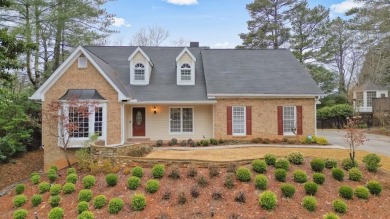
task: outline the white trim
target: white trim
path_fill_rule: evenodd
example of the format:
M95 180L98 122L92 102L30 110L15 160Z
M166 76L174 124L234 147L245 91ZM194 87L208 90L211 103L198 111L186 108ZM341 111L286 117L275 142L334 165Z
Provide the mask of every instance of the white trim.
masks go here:
M283 98L303 98L301 97L310 98L314 98L320 96L326 96L323 94L210 94L210 93L207 95L208 99L214 99L220 97L228 98L247 97L265 97L270 98L268 97Z
M143 101L139 102L135 99L131 100L133 101L127 102L125 104L137 105L141 105L158 104L162 105L177 104L184 104L189 105L187 104L196 105L208 105L208 104L212 105L217 103L217 101Z
M236 106L232 106L232 136L245 136L247 135L246 124L247 117L246 112L246 106ZM234 133L234 108L237 107L235 108L242 107L244 108L244 133Z
M293 107L294 109L294 128L296 129L296 133L298 131L297 128L297 107L292 105L285 105L287 106L282 106L282 114L283 130L283 136L295 136L295 135L292 131L290 132L285 132L284 129L284 108L287 107Z
M128 61L131 61L138 52L140 52L149 63L152 67L154 66L151 60L146 54L140 47L136 47L138 48L129 56Z
M169 130L169 135L179 135L194 134L195 132L195 116L194 107L192 106L171 106L170 108L169 106L168 116ZM179 108L180 110L180 115L181 115L180 119L181 127L180 126L181 131L179 132L171 132L171 109L173 108ZM192 132L183 132L183 108L191 108L192 110Z
M124 116L125 114L124 110L125 112L124 105L125 107L124 103L121 103L121 144L122 146L125 142L125 118Z
M191 53L187 47L185 47L179 54L176 58L176 62L178 62L181 57L187 52L195 63L197 60L193 54Z
M213 112L212 113L212 120L213 118L212 125L212 137L215 138L215 120L214 122L215 116L215 110L214 112L215 108L215 105L213 105L212 108Z
M125 95L120 91L120 90L104 72L90 56L83 47L79 46L71 53L71 54L57 69L39 88L29 99L35 100L39 100L44 101L45 99L45 94L47 90L51 88L54 84L66 71L75 61L78 57L82 54L86 57L98 71L116 91L118 94L118 101L126 100L130 99Z
M78 68L81 69L86 69L88 66L88 62L86 57L84 56L79 56L78 59Z
M314 105L314 113L315 111L314 118L314 127L315 131L314 136L317 136L317 101L320 101L316 99L315 98Z

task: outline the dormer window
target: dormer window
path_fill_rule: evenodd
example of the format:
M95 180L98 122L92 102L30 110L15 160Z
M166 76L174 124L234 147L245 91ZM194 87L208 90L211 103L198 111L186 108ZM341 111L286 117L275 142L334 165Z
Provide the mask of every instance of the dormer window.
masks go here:
M190 52L188 48L184 48L181 52L176 58L177 79L177 85L195 85L195 65L196 59L191 52Z
M79 69L83 69L87 68L87 58L84 56L80 56L78 59L78 67Z
M182 65L180 69L181 71L181 80L184 81L191 81L191 68L190 64L186 63Z
M134 70L134 80L139 81L144 81L145 79L145 66L141 63L137 63L136 65L135 63Z
M128 60L130 63L130 84L135 85L148 85L150 80L151 75L153 66L153 64L150 59L143 50L139 47L129 56Z

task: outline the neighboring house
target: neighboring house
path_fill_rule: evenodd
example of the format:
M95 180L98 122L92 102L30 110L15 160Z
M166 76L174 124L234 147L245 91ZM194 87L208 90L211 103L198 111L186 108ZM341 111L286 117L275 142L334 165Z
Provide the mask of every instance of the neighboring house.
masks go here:
M377 98L381 98L388 97L388 90L385 88L370 81L367 81L367 82L363 84L358 86L354 89L353 96L353 103L354 109L356 113L365 114L372 114L373 112L373 99Z
M79 147L93 133L98 132L107 147L124 144L128 141L148 141L177 139L186 140L190 138L195 140L215 138L220 139L236 139L241 140L259 137L273 139L287 136L316 134L316 100L323 93L290 51L285 49L273 50L223 49L210 49L206 47L199 47L199 43L191 43L190 47L174 47L94 46L78 47L38 90L32 95L30 99L41 101L43 110L51 101L64 100L64 109L67 113L66 99L76 95L79 99L99 102L99 107L87 118L81 118L78 114L74 121L84 121L77 126L81 127L74 132L71 141L71 147ZM59 160L61 151L56 138L48 134L43 121L42 141L45 147L45 166L53 164L61 165ZM69 117L75 117L75 113L69 113Z

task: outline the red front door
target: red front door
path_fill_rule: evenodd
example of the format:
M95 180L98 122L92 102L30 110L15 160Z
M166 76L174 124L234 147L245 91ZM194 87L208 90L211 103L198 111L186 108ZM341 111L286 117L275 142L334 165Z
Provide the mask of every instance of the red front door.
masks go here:
M133 113L133 136L145 136L145 108L133 108L132 115Z

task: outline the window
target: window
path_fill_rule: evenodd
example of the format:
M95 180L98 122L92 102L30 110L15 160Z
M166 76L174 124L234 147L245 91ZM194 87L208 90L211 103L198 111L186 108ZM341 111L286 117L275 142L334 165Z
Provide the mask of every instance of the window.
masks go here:
M367 91L367 107L372 107L372 99L375 98L376 98L376 91Z
M97 107L95 108L94 119L95 119L94 126L94 134L95 132L98 136L102 136L103 128L103 108L101 107Z
M193 132L193 108L170 108L170 132L173 133L188 133Z
M284 134L294 134L296 130L296 113L295 106L284 106L283 109L283 130Z
M87 58L83 56L80 56L78 59L78 68L87 68Z
M386 95L382 93L381 96L381 98L385 98L386 96Z
M181 68L181 80L184 81L191 81L191 66L188 64L186 63L182 65Z
M357 102L357 107L363 107L363 92L356 92L356 102L357 100L356 104Z
M89 136L89 123L88 112L84 112L85 110L80 109L76 107L69 107L69 126L67 130L70 132L70 137L77 138L85 138Z
M243 106L233 106L232 109L232 121L233 131L233 135L245 135L246 131L246 116L245 112L246 108Z
M139 81L144 81L145 79L145 66L141 63L137 63L134 68L134 80Z

